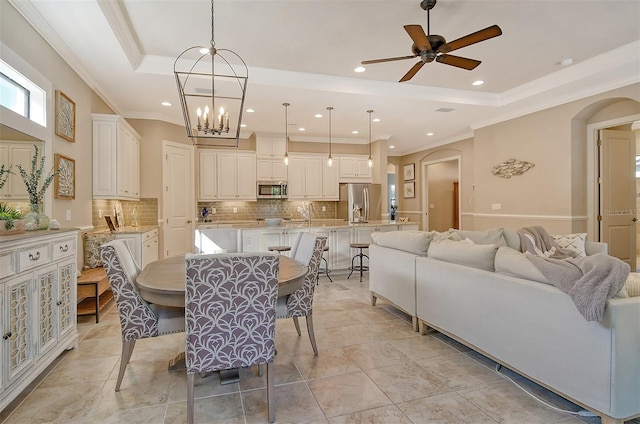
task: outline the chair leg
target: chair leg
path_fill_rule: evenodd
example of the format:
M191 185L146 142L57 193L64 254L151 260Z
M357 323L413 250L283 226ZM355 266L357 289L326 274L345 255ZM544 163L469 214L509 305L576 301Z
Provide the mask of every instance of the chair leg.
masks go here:
M354 266L354 262L358 255L354 255L352 258L351 266L350 268L350 272L347 278L348 280L352 274L355 267Z
M315 357L316 356L318 355L318 351L314 332L312 316L308 315L306 318L307 329L314 353Z
M122 344L121 358L119 372L116 384L115 391L118 392L120 391L120 388L126 368L129 363L130 359L132 355L136 340L130 340L132 341L127 341Z
M297 331L298 336L301 336L301 332L298 320L298 317L295 317L294 315L293 320L294 324Z
M268 415L268 420L271 424L275 422L275 403L274 382L274 378L271 367L272 363L268 361L266 366L267 372L267 393Z
M187 373L187 424L194 424L195 420L194 419L194 378L195 374Z

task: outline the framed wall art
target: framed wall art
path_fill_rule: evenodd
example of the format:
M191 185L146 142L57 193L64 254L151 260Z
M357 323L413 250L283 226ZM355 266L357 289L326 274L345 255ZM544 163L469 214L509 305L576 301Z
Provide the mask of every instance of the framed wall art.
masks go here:
M415 198L415 181L411 181L409 182L404 182L403 190L404 194L404 198Z
M67 96L62 92L56 89L55 126L55 134L70 142L75 142L76 124L76 104Z
M75 199L75 160L71 158L58 154L54 154L54 169L58 169L58 173L55 178L54 183L54 195L56 199Z
M404 179L405 181L410 180L414 180L415 178L415 165L416 164L412 163L410 164L404 165L403 170Z

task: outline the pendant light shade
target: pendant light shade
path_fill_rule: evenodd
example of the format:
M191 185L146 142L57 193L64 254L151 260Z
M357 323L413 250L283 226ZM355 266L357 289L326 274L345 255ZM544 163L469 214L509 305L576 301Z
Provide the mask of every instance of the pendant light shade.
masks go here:
M333 164L332 151L332 147L331 126L331 112L333 109L333 107L326 107L329 112L329 153L327 161L327 164L330 168Z
M372 147L371 146L372 142L371 135L371 124L372 126L371 115L373 111L374 110L366 110L369 115L369 150L368 165L370 168L373 167L372 150L371 152Z
M283 158L284 162L284 164L288 166L289 162L288 147L288 109L289 103L283 103L283 106L285 106L285 154Z

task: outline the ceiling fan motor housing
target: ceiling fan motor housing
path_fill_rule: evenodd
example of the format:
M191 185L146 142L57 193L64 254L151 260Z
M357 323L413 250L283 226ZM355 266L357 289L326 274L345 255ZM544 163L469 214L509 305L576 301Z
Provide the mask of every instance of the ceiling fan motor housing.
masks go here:
M424 10L431 10L436 4L436 0L422 0L420 4L421 8Z
M439 35L427 35L427 38L431 46L431 50L426 49L418 46L414 43L412 46L412 52L417 56L418 56L430 51L434 53L434 58L437 53L439 48L446 43L445 38Z

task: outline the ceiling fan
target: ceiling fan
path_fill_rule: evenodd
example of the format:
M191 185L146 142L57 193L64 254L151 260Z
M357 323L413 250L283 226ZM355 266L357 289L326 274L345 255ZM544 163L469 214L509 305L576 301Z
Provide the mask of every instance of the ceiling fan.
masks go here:
M362 65L409 59L419 57L420 61L415 64L398 82L402 82L410 80L421 68L426 63L434 61L461 68L468 70L474 70L482 61L447 54L450 52L488 39L501 35L502 31L498 25L494 25L447 43L443 36L430 34L429 19L429 12L436 4L436 0L422 0L420 3L421 8L427 11L427 35L420 25L405 25L404 28L413 41L412 49L413 55L407 56L361 61Z

